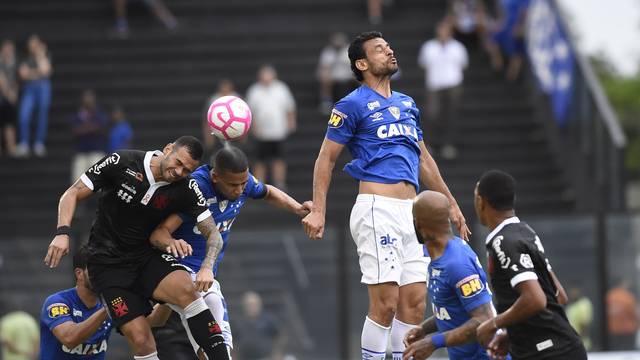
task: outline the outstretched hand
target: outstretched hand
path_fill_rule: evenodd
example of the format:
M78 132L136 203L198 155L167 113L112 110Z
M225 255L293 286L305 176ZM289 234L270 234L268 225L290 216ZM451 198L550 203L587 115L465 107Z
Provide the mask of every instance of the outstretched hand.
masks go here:
M192 246L182 239L174 239L165 249L166 252L172 255L177 258L183 258L192 255L193 251Z
M450 217L452 221L458 230L461 238L469 242L469 237L471 234L471 232L467 226L465 218L457 204L453 204L450 208Z
M69 252L69 236L65 234L61 234L54 237L48 248L47 254L44 259L44 263L51 268L55 268L59 265L61 258Z

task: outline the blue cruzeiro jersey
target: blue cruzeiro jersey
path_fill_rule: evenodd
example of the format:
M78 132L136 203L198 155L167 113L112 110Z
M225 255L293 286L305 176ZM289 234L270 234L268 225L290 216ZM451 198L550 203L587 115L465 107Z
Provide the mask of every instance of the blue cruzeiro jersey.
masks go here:
M462 239L455 237L448 242L443 255L429 264L429 279L428 292L432 305L438 331L443 332L459 327L470 319L469 313L481 305L491 302L492 297L487 285L486 276L475 253ZM476 343L471 343L465 345L447 348L450 360L467 359L490 359L480 344Z
M45 301L43 305L40 318L41 332L40 346L41 350L40 360L64 360L85 359L100 360L105 359L105 355L107 350L107 344L112 328L112 324L110 319L105 320L96 333L83 343L78 345L74 349L69 349L58 340L52 332L55 327L68 321L79 323L86 320L92 315L103 307L102 303L99 299L97 304L92 309L87 308L80 298L77 293L76 288L71 288L51 295Z
M252 174L249 174L248 181L240 197L234 201L229 200L221 193L214 188L210 175L211 167L208 165L202 165L191 174L191 177L196 180L203 194L207 201L210 211L222 237L223 241L223 246L212 270L216 276L219 265L223 258L228 242L228 236L232 225L244 204L248 198L260 199L265 197L267 192L266 186L255 178ZM180 260L181 263L187 266L196 272L200 269L203 260L205 256L206 244L206 239L198 232L196 220L186 214L179 214L184 223L173 233L173 237L177 239L182 239L188 242L193 248L193 254Z
M399 92L393 92L389 98L384 97L363 84L351 93L336 103L331 115L326 136L330 140L347 146L354 160L345 166L344 170L353 177L358 180L389 184L406 181L412 184L419 190L418 176L420 149L419 141L422 141L422 131L420 127L420 113L412 98Z

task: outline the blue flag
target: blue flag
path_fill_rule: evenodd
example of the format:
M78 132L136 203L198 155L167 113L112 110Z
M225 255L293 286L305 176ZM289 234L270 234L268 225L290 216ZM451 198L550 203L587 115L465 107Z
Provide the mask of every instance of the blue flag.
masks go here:
M528 52L534 73L542 90L550 96L556 121L563 127L566 123L568 112L572 97L574 81L574 55L561 25L555 8L551 5L549 0L532 0L528 12L527 35L527 44Z

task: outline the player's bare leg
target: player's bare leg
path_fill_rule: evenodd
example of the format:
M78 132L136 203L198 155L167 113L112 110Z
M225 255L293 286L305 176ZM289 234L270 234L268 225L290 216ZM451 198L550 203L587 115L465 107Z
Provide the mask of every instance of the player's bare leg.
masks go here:
M120 326L120 330L125 337L136 359L140 358L145 359L157 359L156 344L148 322L144 316L140 316Z
M229 356L220 327L216 322L211 312L205 302L200 296L197 291L190 276L186 271L179 270L172 272L161 281L156 288L153 294L154 299L176 305L183 309L183 314L186 319L193 337L196 342L210 359L221 360L228 360Z
M391 342L394 359L401 359L405 347L403 341L405 334L412 328L419 325L424 318L424 314L426 305L426 282L418 282L405 285L399 288L399 296L396 314L393 323L391 331Z
M364 323L361 341L363 358L367 357L372 360L384 359L386 351L390 329L397 307L399 292L398 284L389 282L390 283L374 284L368 285L369 301L369 311Z

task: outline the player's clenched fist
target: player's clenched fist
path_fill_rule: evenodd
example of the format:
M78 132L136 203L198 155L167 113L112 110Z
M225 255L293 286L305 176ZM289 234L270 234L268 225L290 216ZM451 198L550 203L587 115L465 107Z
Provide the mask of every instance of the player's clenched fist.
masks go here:
M68 253L69 249L69 236L65 234L55 236L50 244L46 255L44 260L45 264L51 268L57 267L62 257Z
M422 327L415 327L411 329L405 334L403 341L406 347L407 347L411 344L421 339L426 335Z
M324 231L325 219L324 215L318 212L313 212L313 211L303 218L302 222L305 232L310 239L315 240L321 239Z

